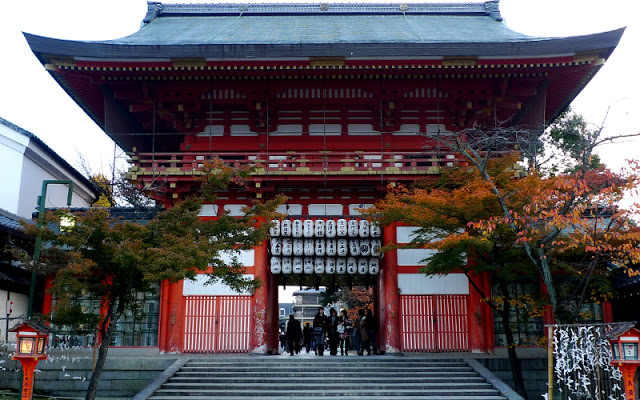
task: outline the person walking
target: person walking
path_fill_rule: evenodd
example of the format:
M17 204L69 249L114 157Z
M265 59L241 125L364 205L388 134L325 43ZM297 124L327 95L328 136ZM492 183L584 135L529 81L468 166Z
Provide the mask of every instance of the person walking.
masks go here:
M365 324L368 340L366 348L368 355L371 355L371 351L370 346L373 350L373 354L378 355L378 351L376 339L378 326L377 319L374 317L371 309L367 309Z
M350 347L351 342L350 338L353 330L353 320L349 316L347 310L344 309L340 312L342 313L341 320L341 326L343 327L338 329L340 337L340 345L341 355L348 355L348 351Z
M304 343L306 350L308 354L312 348L312 344L313 330L311 327L309 322L306 322L304 327L303 330L303 335Z
M330 355L334 356L337 355L337 349L340 338L339 335L338 328L341 324L341 318L337 314L336 308L330 308L330 314L327 321L327 332L329 340L329 345Z
M364 309L358 309L358 315L355 322L356 338L359 342L358 346L356 347L358 351L358 355L362 356L365 348L368 348L368 338L366 328L366 318Z
M297 353L299 353L300 348L300 344L301 332L300 322L294 318L293 314L291 314L287 323L286 329L286 333L288 348L290 355L292 356Z
M314 318L313 325L313 333L315 338L316 346L316 355L323 356L325 344L326 334L326 329L328 322L327 316L324 313L324 307L319 307L318 311Z

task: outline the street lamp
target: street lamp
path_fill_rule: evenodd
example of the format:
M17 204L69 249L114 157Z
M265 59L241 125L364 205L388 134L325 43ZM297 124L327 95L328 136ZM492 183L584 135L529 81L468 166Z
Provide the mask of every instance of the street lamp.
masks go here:
M16 353L11 359L21 361L23 372L23 381L21 393L21 400L32 400L34 373L35 369L39 360L44 360L48 358L45 353L47 346L48 338L50 333L54 332L51 328L37 321L28 320L23 323L12 328L8 332L16 332L17 336L17 346Z
M70 180L44 180L42 184L42 191L37 201L38 209L38 228L41 229L43 225L43 218L45 210L47 187L50 184L59 184L68 185L69 189L67 199L67 206L71 205L74 183ZM36 269L39 262L41 239L40 234L36 238L34 253L33 269L31 279L29 296L27 314L27 318L31 318L33 313L33 306L35 295L35 290L37 279L37 274Z

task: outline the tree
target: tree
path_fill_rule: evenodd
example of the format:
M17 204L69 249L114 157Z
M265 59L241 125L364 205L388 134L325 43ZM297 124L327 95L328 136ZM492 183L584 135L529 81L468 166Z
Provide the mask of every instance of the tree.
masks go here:
M433 138L462 155L470 164L469 168L445 173L437 180L416 183L414 189L398 188L366 213L383 224L396 220L420 227L411 246L432 248L437 252L425 261L427 265L422 271L428 274L442 274L461 271L469 277L486 271L493 276L499 296L491 297L469 281L493 310L501 314L517 391L523 393L524 389L520 375L512 332L508 322L509 307L515 304L509 293L508 284L520 278L542 279L548 293L548 301L557 319L565 322L574 321L587 298L606 298L608 293L607 276L611 265L627 266L640 260L639 248L640 235L631 218L637 214L637 206L625 211L617 203L625 192L638 190L640 168L633 161L627 170L616 174L594 161L593 150L597 144L607 140L594 133L585 134L579 141L572 133L564 136L556 131L554 141L548 140L535 133L521 130L496 128L485 130L476 128ZM534 149L540 145L561 151L569 158L568 168L552 168L546 172L537 169L540 160L528 158L528 170L519 162L523 156L536 157L544 152ZM558 274L562 275L562 291L558 293ZM536 299L538 311L542 298ZM571 137L567 142L561 137Z
M107 210L94 208L74 215L74 224L70 227L60 228L60 216L65 210L49 212L44 216L44 227L40 229L30 225L25 228L28 234L41 236L46 245L40 260L46 270L55 274L52 290L56 302L52 318L58 323L97 326L102 339L95 367L85 399L94 400L116 323L125 311L135 309L137 293L152 291L154 285L166 280L173 282L184 279L191 279L213 267L209 275L209 281L222 281L237 291L255 291L262 282L243 277L244 269L236 257L238 251L251 248L268 238L268 224L275 216L275 207L284 200L279 198L263 203L255 202L240 218L225 214L214 220L203 221L198 214L204 200L214 201L215 190L242 182L248 171L237 171L217 162L206 166L201 196L188 198L161 212L146 225L111 219ZM104 315L83 314L73 302L74 294L88 292L101 298ZM232 263L227 264L222 258L225 253L234 255Z
M382 225L398 220L418 228L409 247L427 247L437 251L425 261L427 265L419 270L428 275L443 275L456 272L465 274L472 286L491 309L502 316L502 324L507 340L507 347L516 391L526 398L524 383L515 347L515 341L510 319L511 306L516 306L508 285L522 279L535 279L535 272L529 263L523 262L523 250L516 245L516 238L511 231L502 227L486 234L469 229L467 224L499 214L499 207L486 184L475 171L453 170L444 172L436 182L424 182L412 189L401 187L391 191L385 198L366 211L368 215L376 217ZM488 171L498 181L508 180L513 174L511 167L513 159L492 160ZM475 284L473 277L487 272L493 276L498 292L494 296ZM382 250L399 246L395 244Z
M540 163L528 161L529 169L522 179L498 180L488 172L491 159L513 152L514 148L528 150L516 154L514 160L524 155L532 156L538 153L531 151L545 136L535 132L497 126L491 128L472 128L448 135L433 136L438 143L460 154L480 176L499 208L499 215L469 223L469 227L488 234L499 226L507 227L515 236L547 288L552 309L558 318L558 297L550 261L554 252L562 253L572 249L584 248L590 261L601 260L605 254L621 265L637 261L638 255L634 247L638 234L631 222L633 215L637 214L637 207L627 210L618 208L617 203L625 192L637 191L639 170L637 162L631 162L627 171L615 173L602 166L593 166L595 147L618 138L638 136L638 134L603 137L601 128L586 130L579 125L575 130L565 134L555 133L556 139L542 142L545 146L557 148L575 164L565 173L547 174L539 168ZM605 232L600 223L593 223L596 215L608 215L608 228ZM587 271L581 279L588 284L593 275ZM593 261L591 271L600 263ZM581 139L576 138L576 134L581 135Z

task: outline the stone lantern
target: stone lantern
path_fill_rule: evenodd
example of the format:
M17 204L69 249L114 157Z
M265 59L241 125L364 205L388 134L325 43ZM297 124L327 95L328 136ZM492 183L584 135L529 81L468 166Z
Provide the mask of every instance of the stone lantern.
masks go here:
M51 328L37 321L28 320L23 323L16 326L9 330L9 332L16 332L17 336L17 345L16 352L12 359L21 361L23 371L23 381L21 395L21 400L28 400L32 399L34 372L39 360L43 360L47 359L46 351L49 334L53 332Z

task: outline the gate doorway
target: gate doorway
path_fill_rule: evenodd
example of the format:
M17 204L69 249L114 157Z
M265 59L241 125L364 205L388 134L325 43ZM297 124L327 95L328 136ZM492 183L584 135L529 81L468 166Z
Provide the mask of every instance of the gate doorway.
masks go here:
M404 352L462 352L469 351L468 314L468 295L401 295L402 322L402 344Z
M250 351L250 310L251 296L244 295L236 296L230 295L218 296L194 295L184 297L185 315L184 338L184 352L189 353L244 353Z

